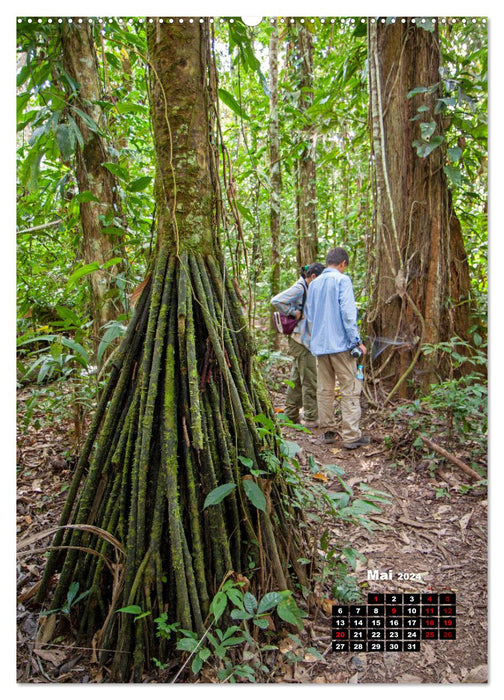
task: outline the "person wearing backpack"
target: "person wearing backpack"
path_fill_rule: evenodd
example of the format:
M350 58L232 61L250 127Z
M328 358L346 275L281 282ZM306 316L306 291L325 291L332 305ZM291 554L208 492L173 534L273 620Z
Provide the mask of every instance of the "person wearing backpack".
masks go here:
M340 246L329 250L326 257L326 268L314 284L310 286L306 307L306 315L311 351L317 359L319 427L325 430L322 441L327 444L334 443L336 437L334 407L336 379L339 384L341 392L340 402L342 419L340 432L344 448L351 450L370 444L370 436L362 434L360 427L362 381L356 374L357 367L356 358L365 355L367 350L361 339L357 323L357 311L351 278L345 273L350 261L347 251Z
M275 310L276 324L277 330L288 336L289 353L293 359L290 381L293 384L288 386L285 405L285 413L289 419L295 423L300 423L300 408L304 409L304 417L301 424L309 428L318 427L317 390L317 370L315 358L309 350L309 338L304 309L309 284L324 271L324 266L320 262L302 267L299 279L290 287L272 298L271 303Z

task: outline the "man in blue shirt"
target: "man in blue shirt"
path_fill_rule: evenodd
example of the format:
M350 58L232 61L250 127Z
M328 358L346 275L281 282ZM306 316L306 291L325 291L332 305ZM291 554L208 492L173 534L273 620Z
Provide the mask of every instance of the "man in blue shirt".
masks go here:
M317 395L319 422L319 427L327 429L323 438L325 443L335 443L335 427L334 400L335 382L337 378L341 392L341 410L342 416L341 435L345 449L354 449L370 443L369 437L362 435L359 425L361 415L360 396L362 389L362 381L356 378L357 364L350 352L353 348L359 347L363 355L367 353L366 346L362 343L357 325L357 312L351 279L344 274L349 262L349 257L345 249L340 247L329 250L326 259L327 268L309 286L306 304L306 314L310 339L310 350L317 360Z

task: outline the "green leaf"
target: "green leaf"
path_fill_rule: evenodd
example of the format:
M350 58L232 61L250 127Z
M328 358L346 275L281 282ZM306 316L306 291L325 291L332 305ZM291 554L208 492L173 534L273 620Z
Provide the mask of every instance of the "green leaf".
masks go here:
M259 618L255 617L253 621L256 626L262 629L266 629L269 627L269 623L267 619L263 618Z
M280 447L280 451L283 456L289 458L294 458L301 450L301 448L296 442L288 440L282 440Z
M56 126L55 133L56 141L62 157L64 161L68 160L73 154L75 150L75 134L71 126L67 124L59 124Z
M353 36L358 37L363 37L367 35L367 22L365 21L361 21L357 23L355 28L353 32Z
M238 455L238 459L244 466L248 468L253 467L254 462L253 461L252 459Z
M427 140L433 135L435 131L437 126L435 122L420 122L420 128L422 139Z
M205 509L210 506L219 504L220 502L236 488L236 484L232 483L228 483L217 487L210 492L207 496L205 500L203 508Z
M448 178L453 184L458 185L462 184L462 175L459 169L452 166L445 165L443 169Z
M74 286L77 281L82 277L95 271L100 268L100 264L96 261L84 265L74 272L70 277L66 286L70 287Z
M263 512L266 512L266 499L262 491L257 483L251 479L243 479L243 487L246 495L255 507Z
M104 162L102 165L113 174L122 179L128 179L128 172L122 167L119 164L111 162Z
M246 207L238 202L237 201L236 205L239 211L249 223L254 224L255 224L255 220L253 215L249 208Z
M142 610L140 606L136 605L131 605L120 609L116 610L116 614L118 612L122 612L124 613L137 615L142 614Z
M228 599L225 593L221 591L218 591L212 600L210 607L210 612L213 613L216 622L220 617L221 617L227 605Z
M254 615L251 613L249 613L243 610L233 609L231 612L231 617L232 619L241 620L246 620L250 619Z
M97 353L97 360L99 365L102 359L105 352L112 342L123 335L126 329L126 327L119 323L115 322L106 330L100 342Z
M223 88L219 88L218 93L221 100L235 113L240 117L247 120L249 119L248 115L243 111L240 105L237 101L233 96L233 95Z
M461 158L463 151L463 149L459 147L453 147L447 149L447 153L449 158L451 162L457 162Z
M256 416L255 415L254 420L262 425L266 428L270 430L273 430L275 426L272 420L264 415L265 414L260 414Z
M134 103L123 102L119 102L115 105L117 110L120 114L135 113L146 113L147 109L145 105Z
M149 185L152 180L152 176L144 176L135 180L128 184L127 190L131 192L139 192L145 190Z
M75 113L79 115L82 120L91 131L98 134L102 134L98 126L91 116L82 110L76 107L71 107Z
M258 605L257 600L249 591L244 596L244 604L245 608L249 613L254 614L257 609Z
M89 359L86 351L83 346L70 338L62 337L61 340L62 345L67 347L74 351L79 358L83 361L84 366L87 366Z
M176 649L184 651L192 652L195 650L199 643L197 639L186 637L187 638L180 639L177 644Z
M101 269L104 270L112 266L117 265L122 262L123 259L120 257L115 257L110 259L101 265Z
M422 94L428 92L429 90L428 88L424 87L416 87L411 90L407 95L407 99L409 99L418 94Z
M278 605L284 597L281 592L269 592L264 595L259 603L257 614L260 614L272 609Z
M99 198L95 196L92 192L88 191L83 191L75 196L73 199L74 201L79 203L82 202L91 202L89 201L100 202Z
M303 626L302 621L302 614L291 595L280 602L277 607L277 613L281 619L291 624L296 626L301 630Z
M192 672L196 675L199 673L203 665L203 660L200 655L201 654L197 654L194 658L191 667Z

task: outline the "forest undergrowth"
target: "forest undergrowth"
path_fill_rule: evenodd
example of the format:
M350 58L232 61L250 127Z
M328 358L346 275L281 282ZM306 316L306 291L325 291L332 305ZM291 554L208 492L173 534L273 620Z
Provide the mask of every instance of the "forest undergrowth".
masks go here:
M177 633L179 653L176 659L157 659L143 682L278 682L355 683L378 682L479 682L486 673L486 517L487 512L485 435L461 438L453 417L425 403L406 402L385 412L364 405L363 426L373 439L367 448L353 452L320 443L320 432L284 423L282 429L283 452L299 475L299 495L306 513L311 549L305 562L312 561L311 591L294 591L295 605L283 615L274 591L254 603L245 578L232 577L222 586L220 600L213 603L218 612L205 643L199 646L185 631L163 628L163 618L157 623L161 634ZM18 391L18 430L17 536L21 546L17 567L18 683L94 683L106 680L107 671L97 664L96 649L76 640L75 616L79 598L87 592L70 590L63 610L57 612L67 620L66 633L49 643L51 618L34 604L50 540L38 536L57 525L89 413L74 408L75 394L47 386L44 398L53 405L33 404L31 387ZM453 590L458 591L460 627L471 625L471 635L459 631L456 642L424 642L421 654L336 654L331 651L331 605L365 601L368 590L387 590L386 585L403 590ZM288 365L284 357L269 372L271 398L281 419ZM369 582L368 571L383 570L418 575L418 582ZM431 447L443 446L444 454Z

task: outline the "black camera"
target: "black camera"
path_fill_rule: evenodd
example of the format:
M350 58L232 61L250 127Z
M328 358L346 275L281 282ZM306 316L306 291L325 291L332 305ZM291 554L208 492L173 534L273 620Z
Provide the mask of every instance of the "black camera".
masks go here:
M363 353L359 345L355 345L354 347L350 349L350 353L353 358L355 359L359 359L363 354Z

